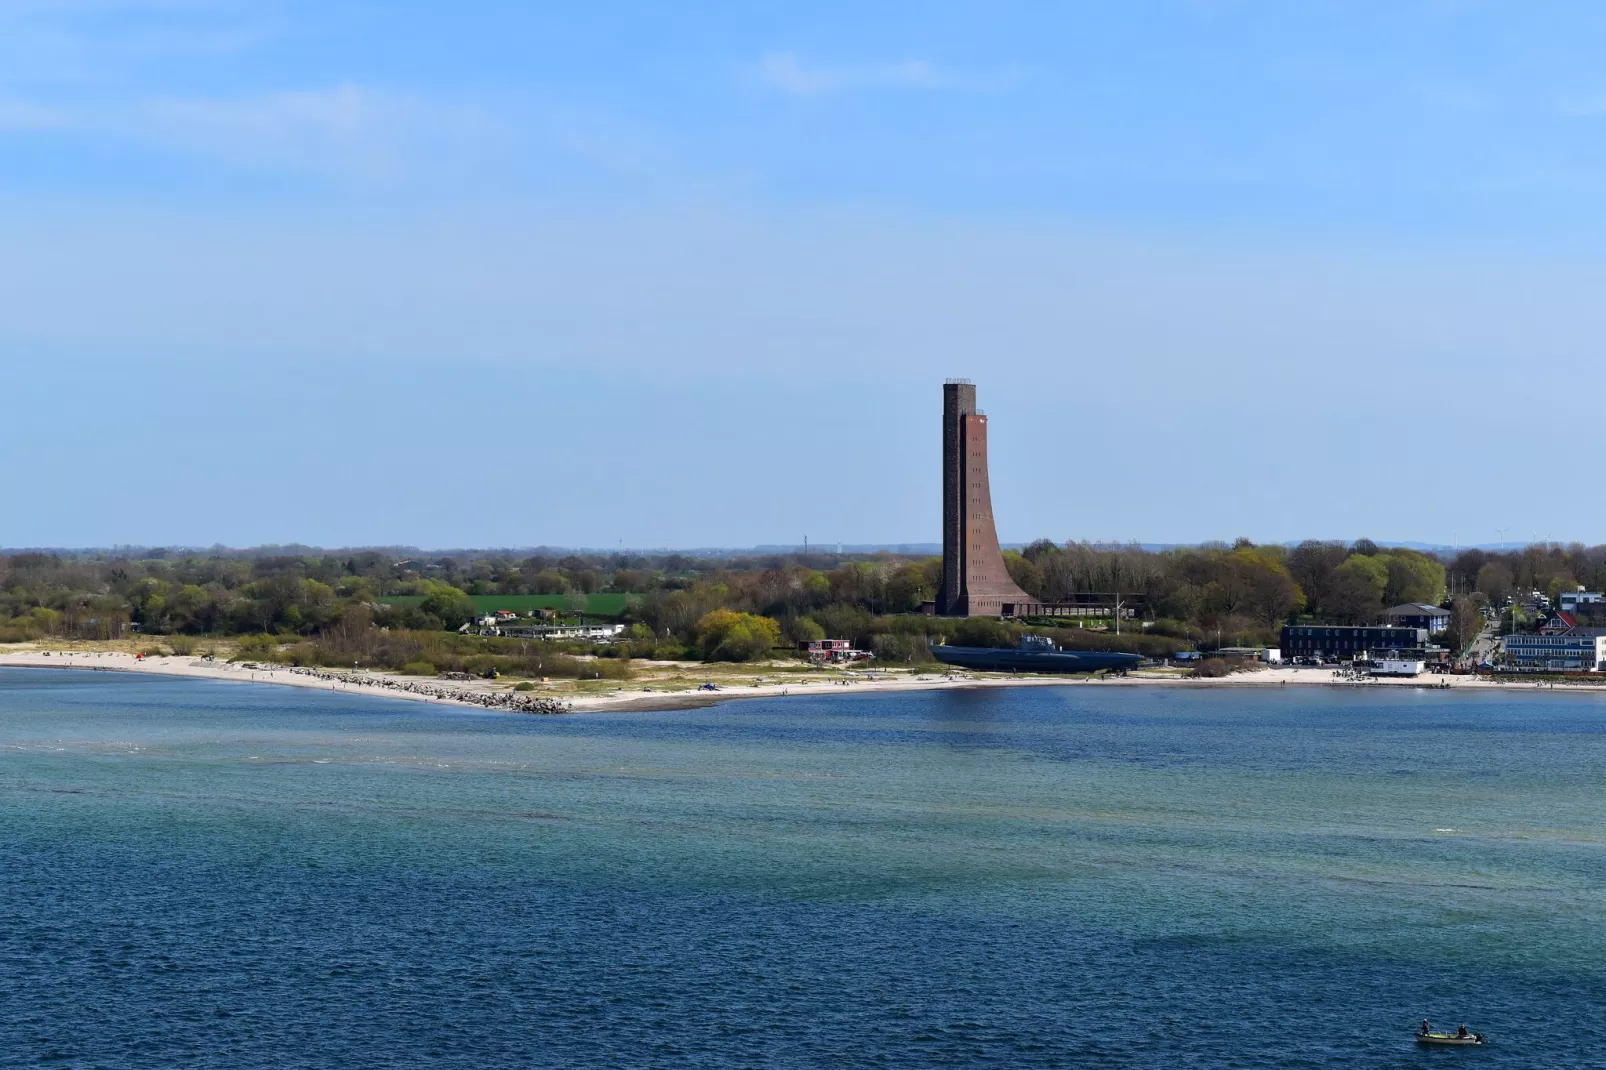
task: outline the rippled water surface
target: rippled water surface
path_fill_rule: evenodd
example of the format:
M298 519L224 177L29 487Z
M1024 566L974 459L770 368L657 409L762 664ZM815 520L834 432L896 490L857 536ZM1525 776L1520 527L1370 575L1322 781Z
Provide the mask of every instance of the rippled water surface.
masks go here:
M0 1065L55 1067L1161 1067L1440 1066L1471 1057L1482 1067L1606 1066L1606 700L1572 695L1454 695L1414 690L1054 688L752 700L696 711L528 718L297 689L95 673L0 670ZM1416 1051L1408 1034L1422 1017L1483 1030L1493 1042L1481 1052Z

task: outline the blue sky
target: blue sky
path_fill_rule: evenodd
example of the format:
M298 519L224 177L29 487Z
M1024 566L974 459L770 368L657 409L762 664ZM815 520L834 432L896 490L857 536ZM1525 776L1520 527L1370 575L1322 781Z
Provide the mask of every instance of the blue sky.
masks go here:
M733 4L0 0L0 383L12 448L0 472L0 546L147 543L681 546L936 540L939 382L969 376L992 419L995 511L1005 540L1361 537L1471 543L1532 537L1606 542L1606 505L1596 461L1534 462L1539 438L1599 424L1606 311L1606 10L1587 3L1173 1L1124 4Z

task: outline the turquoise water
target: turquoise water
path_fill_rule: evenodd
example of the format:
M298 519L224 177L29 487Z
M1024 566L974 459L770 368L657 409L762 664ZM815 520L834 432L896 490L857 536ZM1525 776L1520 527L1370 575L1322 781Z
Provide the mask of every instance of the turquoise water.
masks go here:
M0 1065L64 1067L927 1067L1161 1067L1436 1066L1471 1057L1483 1068L1606 1065L1606 700L1576 695L1470 695L1411 690L1050 688L751 700L695 711L528 718L337 693L115 674L0 670ZM1481 1052L1415 1051L1408 1034L1424 1015L1447 1027L1466 1021L1493 1041Z

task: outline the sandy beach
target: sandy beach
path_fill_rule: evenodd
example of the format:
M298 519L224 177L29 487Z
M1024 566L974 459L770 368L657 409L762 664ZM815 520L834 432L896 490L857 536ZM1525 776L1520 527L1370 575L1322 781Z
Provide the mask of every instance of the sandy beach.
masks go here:
M0 666L128 672L369 693L406 699L492 708L509 708L518 698L545 699L562 703L571 713L638 709L657 710L703 706L734 698L779 697L838 689L898 691L967 687L1036 686L1068 683L1066 677L995 677L894 671L848 674L827 669L805 674L764 672L762 668L733 673L734 666L636 662L643 679L602 689L578 690L572 681L538 686L534 692L516 692L513 680L424 678L373 670L341 670L230 662L178 655L141 657L116 651L33 650L0 653ZM688 677L715 683L712 692L682 681Z
M214 660L185 655L139 657L121 650L33 649L0 653L0 666L115 671L376 694L389 697L528 713L590 712L687 708L740 698L782 697L842 690L884 692L989 687L1069 686L1108 687L1267 687L1298 686L1534 690L1604 692L1606 683L1572 684L1427 674L1414 678L1379 678L1360 682L1345 680L1327 668L1265 667L1223 678L1191 679L1176 670L1138 670L1125 677L1012 676L894 669L852 673L830 668L799 672L796 666L741 666L637 661L639 679L622 684L537 683L535 690L516 691L512 680L424 678L371 670L337 670ZM715 691L700 688L704 680L715 684Z

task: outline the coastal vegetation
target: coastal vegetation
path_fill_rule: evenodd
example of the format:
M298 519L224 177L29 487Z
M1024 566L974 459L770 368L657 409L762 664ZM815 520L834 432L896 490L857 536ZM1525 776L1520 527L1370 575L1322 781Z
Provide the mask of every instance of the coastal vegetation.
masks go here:
M1189 671L1189 677L1196 679L1211 679L1227 677L1234 674L1255 671L1262 667L1243 658L1210 657L1202 660Z
M297 664L544 677L623 679L638 658L744 662L784 655L806 639L846 638L888 663L921 662L932 639L982 646L1012 646L1023 625L986 619L956 620L924 616L919 610L940 585L940 559L914 555L690 555L457 553L425 556L402 550L322 551L299 547L256 550L25 552L0 555L0 642L147 637L154 649L203 654L209 641L226 639L236 657ZM1522 590L1556 594L1575 585L1606 588L1606 547L1537 545L1501 554L1473 549L1442 557L1373 543L1219 544L1161 550L1040 540L1004 555L1011 575L1026 592L1047 603L1098 593L1138 608L1117 634L1109 619L1052 619L1030 623L1069 649L1125 650L1158 657L1186 648L1274 645L1280 625L1293 621L1370 622L1388 605L1416 601L1452 605L1452 642L1467 642L1481 625L1480 608ZM603 617L625 625L621 642L601 644L476 635L478 617L498 610L570 621Z

